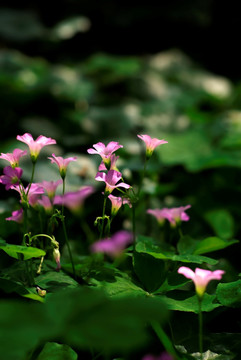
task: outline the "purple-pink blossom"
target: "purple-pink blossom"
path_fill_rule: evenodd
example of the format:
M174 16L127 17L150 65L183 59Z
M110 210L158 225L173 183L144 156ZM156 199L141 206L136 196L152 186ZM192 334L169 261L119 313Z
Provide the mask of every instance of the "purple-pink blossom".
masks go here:
M53 152L52 157L49 157L47 158L51 160L51 163L54 163L58 165L60 174L62 178L65 178L68 164L73 161L76 161L77 159L77 157L69 157L65 159L63 157L57 156L56 157L54 153Z
M120 142L116 142L112 141L111 142L107 144L107 146L106 147L103 143L99 142L98 143L93 145L93 147L94 149L91 148L86 151L90 154L96 154L100 155L107 169L110 169L111 157L111 156L113 153L114 152L120 148L123 148L123 146L118 143Z
M154 150L157 146L168 143L168 142L162 139L163 140L160 140L156 138L152 138L148 135L137 135L140 139L144 141L146 145L146 158L149 159L151 157Z
M198 268L196 268L194 273L190 268L182 266L178 269L178 273L183 275L187 278L193 280L193 281L195 285L196 292L199 297L201 297L204 295L206 288L208 284L211 280L220 280L225 272L223 270L219 270L211 271Z
M13 168L10 166L6 166L8 167L4 167L3 171L4 175L0 176L0 183L4 184L6 189L7 190L11 189L13 185L18 185L23 172L23 170L22 169L18 167Z
M126 247L128 245L132 243L133 241L133 234L128 231L122 230L117 232L111 237L102 239L94 243L91 247L91 251L93 252L97 252L104 253L112 257L116 257L121 255Z
M23 210L22 208L18 210L12 212L12 216L5 219L8 221L14 221L18 223L22 223L23 221Z
M57 205L62 205L66 207L73 212L78 213L81 208L85 199L89 196L94 192L94 188L91 186L82 186L78 191L72 192L68 192L63 195L59 195L55 196L54 200L54 204Z
M47 214L51 214L53 209L53 205L49 197L44 195L42 195L42 197L37 199L37 203L44 208L44 209Z
M157 221L162 225L165 219L169 221L172 226L176 226L176 224L182 221L187 221L191 218L184 212L192 206L190 205L185 205L187 206L176 207L178 208L173 208L167 209L169 208L157 209L148 209L147 212L148 213L156 217Z
M113 216L115 216L122 205L127 204L130 206L128 207L132 207L132 205L129 199L120 197L113 196L111 193L108 197L110 200L112 205L111 210L112 217Z
M113 153L110 157L110 161L109 170L114 170L118 171L118 168L116 167L116 163L119 158L119 156L117 156L114 154ZM102 160L101 164L100 164L98 169L99 171L103 171L108 170L105 165L104 161Z
M96 181L101 181L105 182L106 186L105 191L105 195L109 195L115 188L122 187L127 189L131 188L129 187L131 186L123 182L119 183L117 182L122 179L122 175L121 173L114 170L109 170L107 174L106 173L98 172L95 178Z
M21 201L23 202L27 201L30 205L34 207L36 204L41 195L45 192L44 191L43 187L36 183L32 183L32 184L27 186L25 190L24 188L18 185L14 185L10 188L15 190L19 193L21 197ZM27 198L26 200L26 196L27 194Z
M24 151L20 149L17 148L13 150L13 153L1 153L0 158L1 159L3 159L9 162L12 168L15 168L19 166L19 162L20 158L26 155L27 153L27 151L25 149Z
M33 162L36 162L37 159L41 149L44 147L48 145L56 144L56 140L40 135L35 141L33 138L31 134L27 133L26 132L23 136L17 135L17 140L21 141L27 144L29 147L31 158Z
M47 194L50 199L53 199L55 195L57 187L64 182L60 179L56 181L43 181L40 183L37 184L42 187L43 187Z

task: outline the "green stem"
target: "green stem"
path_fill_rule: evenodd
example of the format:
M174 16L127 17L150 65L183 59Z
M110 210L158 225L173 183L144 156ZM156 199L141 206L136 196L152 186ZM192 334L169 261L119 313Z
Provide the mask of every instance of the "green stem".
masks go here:
M198 309L199 327L199 342L200 360L204 359L203 358L203 321L202 308L201 310L202 304L202 297L201 299L198 295Z
M62 222L64 234L65 240L68 250L70 259L72 266L73 273L74 277L75 280L76 278L76 273L75 268L71 251L68 237L66 229L64 214L64 204L62 204ZM63 197L65 193L65 177L63 177Z
M75 280L76 278L76 273L74 264L72 255L69 242L66 229L64 218L63 218L62 222L64 234L65 240L68 250L70 259L72 266L73 273L74 277Z
M138 198L140 193L140 192L143 185L143 181L146 173L147 162L147 158L145 157L144 165L142 173L141 180L139 186L138 192L137 193Z
M165 349L169 354L173 356L173 358L178 360L177 352L176 351L171 341L159 323L155 321L154 321L150 323L152 324L151 325Z
M33 182L35 169L36 162L33 162L32 173L30 182L28 188L26 195L26 197L27 197L30 190L31 186Z
M100 239L102 239L104 230L104 221L106 206L107 197L105 195L104 197L103 208L102 217L102 221L100 235Z
M133 239L133 245L135 251L136 245L136 222L135 203L133 203L132 206L132 223Z

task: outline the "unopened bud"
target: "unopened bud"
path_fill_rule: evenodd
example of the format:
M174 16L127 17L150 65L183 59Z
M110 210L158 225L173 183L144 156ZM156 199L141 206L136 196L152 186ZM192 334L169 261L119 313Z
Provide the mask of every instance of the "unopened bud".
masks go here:
M37 286L36 289L39 296L44 297L45 297L46 293L46 290L42 289L41 288Z
M56 270L57 271L59 271L61 269L60 258L60 253L58 248L54 248L53 253L53 257L56 262L57 265Z

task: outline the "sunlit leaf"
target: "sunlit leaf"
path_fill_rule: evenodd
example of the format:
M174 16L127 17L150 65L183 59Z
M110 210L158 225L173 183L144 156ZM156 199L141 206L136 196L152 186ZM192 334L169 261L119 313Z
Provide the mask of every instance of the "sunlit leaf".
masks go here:
M30 247L17 245L9 244L4 245L0 245L0 249L1 249L7 253L10 256L16 259L19 259L19 254L21 254L23 255L23 259L26 260L37 257L45 256L45 254L46 254L44 250L29 246Z

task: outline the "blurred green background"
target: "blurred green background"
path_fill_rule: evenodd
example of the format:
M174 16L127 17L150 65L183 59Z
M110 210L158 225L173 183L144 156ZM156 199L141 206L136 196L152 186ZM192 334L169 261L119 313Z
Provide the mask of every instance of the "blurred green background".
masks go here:
M240 215L241 122L241 111L240 107L241 83L240 57L237 50L238 18L237 3L230 0L228 8L225 1L197 0L148 2L63 0L55 4L44 1L27 1L15 2L2 0L0 10L0 88L1 152L9 152L15 147L26 147L15 140L17 135L29 132L35 137L41 134L56 139L59 145L43 150L38 166L35 181L58 179L57 170L47 162L46 156L54 152L58 155L76 154L79 162L71 164L68 176L68 189L75 189L82 185L91 184L97 185L94 179L99 159L86 153L87 149L97 142L119 141L125 148L119 151L121 159L120 166L127 183L133 184L138 181L143 162L143 145L136 135L142 133L169 141L168 145L158 148L150 162L144 188L146 202L139 209L139 233L148 235L159 233L154 219L150 219L146 214L146 207L193 205L189 212L191 219L183 228L197 238L213 235L226 239L240 238ZM11 192L6 193L1 186L1 221L3 238L13 234L13 226L5 223L5 218L12 208ZM101 211L101 194L98 190L88 203L84 215L90 226ZM237 269L239 265L239 257L236 249L229 249L233 265ZM25 181L29 179L31 168L25 159L23 164ZM120 221L115 228L128 227L124 220L124 214L120 215ZM77 224L73 229L73 237L77 237L80 230ZM95 196L100 199L100 206L96 209ZM7 165L1 160L1 167Z

